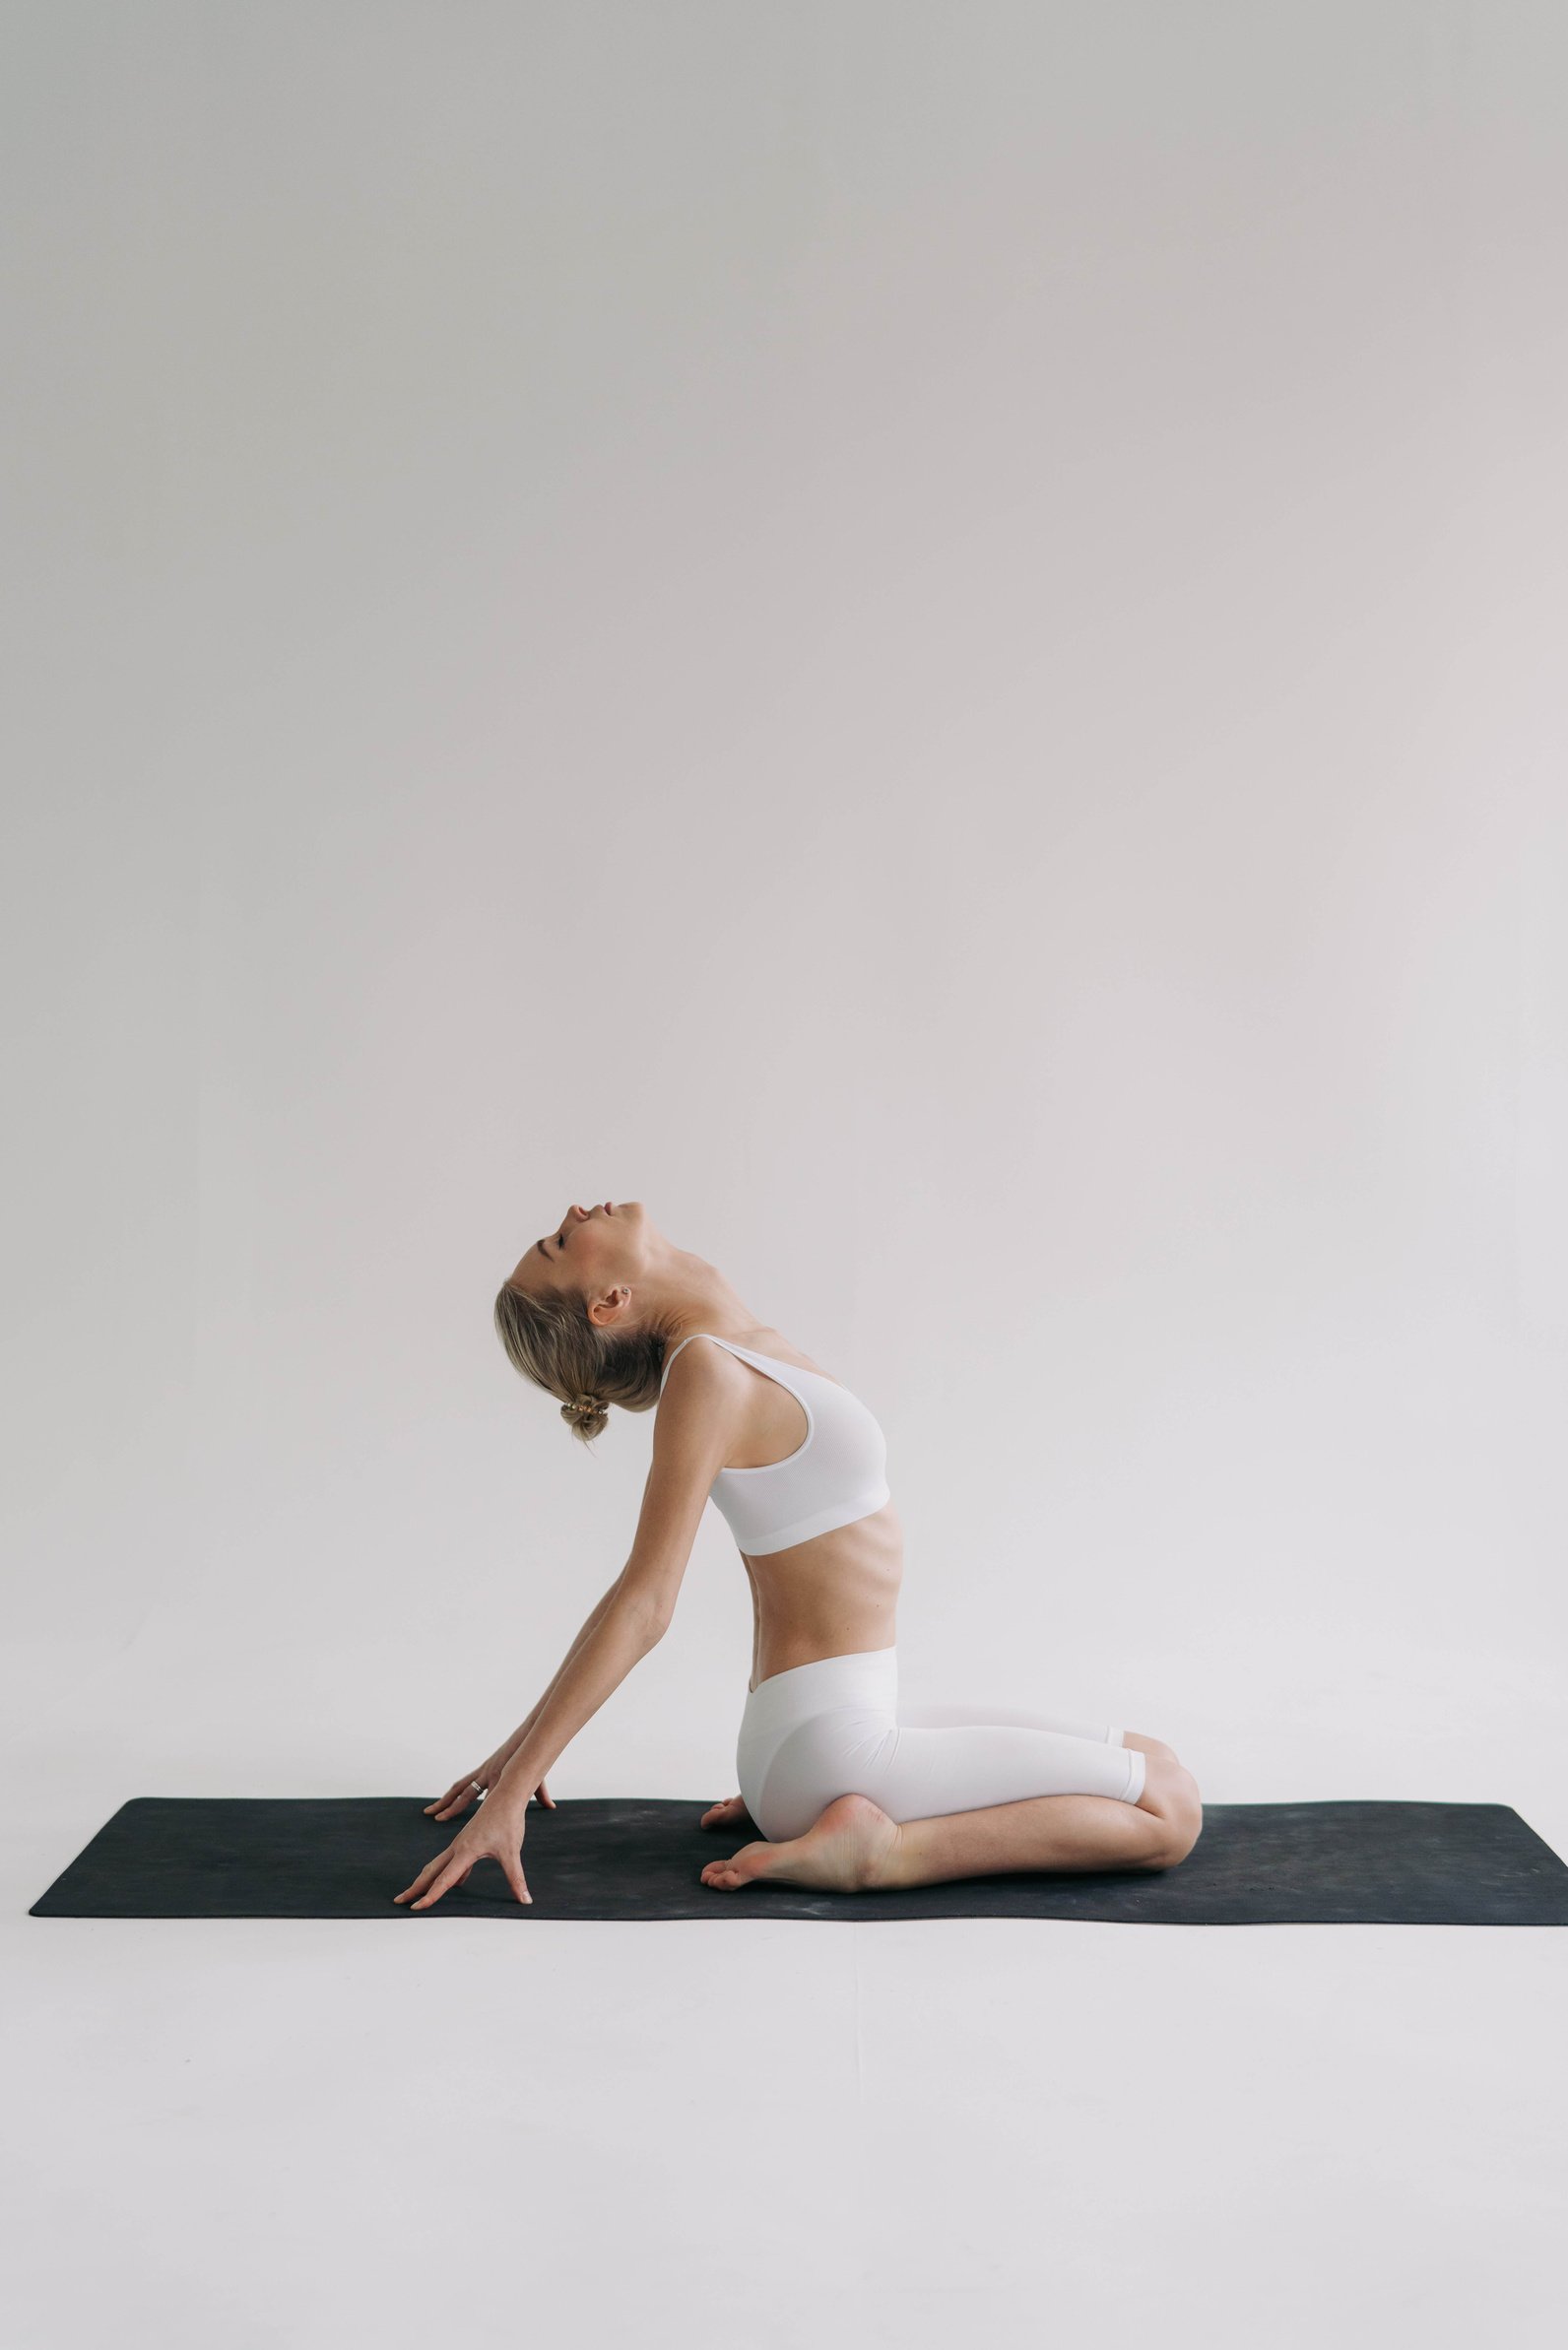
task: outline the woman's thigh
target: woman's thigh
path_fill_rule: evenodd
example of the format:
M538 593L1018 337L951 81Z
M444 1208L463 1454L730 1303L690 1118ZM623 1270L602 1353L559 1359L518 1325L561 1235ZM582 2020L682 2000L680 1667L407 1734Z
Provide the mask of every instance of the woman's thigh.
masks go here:
M926 1726L909 1721L900 1713L898 1725L867 1776L877 1782L861 1790L897 1821L1057 1795L1095 1795L1136 1803L1143 1790L1145 1760L1137 1751L1109 1742L1101 1730L1087 1733L1039 1723L990 1720Z
M898 1822L1053 1795L1097 1795L1136 1803L1143 1790L1144 1758L1138 1750L1029 1721L918 1724L901 1712L897 1721L872 1723L831 1715L800 1725L786 1736L766 1765L759 1786L743 1789L749 1808L765 1838L777 1842L804 1834L827 1803L846 1794L863 1794Z
M1123 1733L1120 1728L1034 1709L1010 1709L982 1701L942 1704L907 1704L900 1698L895 1709L899 1725L914 1728L969 1727L983 1725L1040 1729L1104 1743L1121 1743Z

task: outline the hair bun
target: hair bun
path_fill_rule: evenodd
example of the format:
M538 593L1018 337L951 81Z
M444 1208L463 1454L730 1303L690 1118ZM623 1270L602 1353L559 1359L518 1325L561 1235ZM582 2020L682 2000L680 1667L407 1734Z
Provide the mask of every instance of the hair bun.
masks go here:
M598 1398L590 1395L579 1395L573 1401L571 1408L580 1416L587 1416L598 1413L603 1407Z

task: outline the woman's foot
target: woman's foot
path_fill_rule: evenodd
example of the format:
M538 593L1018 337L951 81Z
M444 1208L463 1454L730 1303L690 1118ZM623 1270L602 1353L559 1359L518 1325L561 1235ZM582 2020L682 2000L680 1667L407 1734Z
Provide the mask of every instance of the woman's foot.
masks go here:
M737 1795L713 1805L701 1816L700 1825L705 1829L741 1830L754 1825L741 1795Z
M752 1881L773 1879L841 1891L863 1890L889 1880L899 1836L898 1826L868 1797L851 1794L832 1800L803 1837L776 1843L758 1842L746 1845L728 1860L710 1862L700 1871L703 1882L717 1889L735 1889Z

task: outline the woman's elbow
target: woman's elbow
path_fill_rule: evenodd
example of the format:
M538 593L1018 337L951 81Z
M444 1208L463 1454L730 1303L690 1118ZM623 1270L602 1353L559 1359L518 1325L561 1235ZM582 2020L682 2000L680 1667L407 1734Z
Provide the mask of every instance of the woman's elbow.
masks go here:
M624 1590L620 1599L620 1611L635 1637L644 1648L651 1648L660 1642L669 1628L674 1612L674 1595L667 1595L657 1589L632 1586Z

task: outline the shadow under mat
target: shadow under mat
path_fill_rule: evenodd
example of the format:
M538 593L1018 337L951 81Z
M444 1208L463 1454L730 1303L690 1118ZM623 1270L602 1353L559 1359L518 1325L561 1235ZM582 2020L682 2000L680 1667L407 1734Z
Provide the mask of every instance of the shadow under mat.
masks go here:
M718 1891L700 1882L701 1866L751 1840L744 1830L716 1833L698 1825L708 1800L585 1798L529 1806L521 1854L532 1905L518 1903L493 1860L486 1860L426 1912L393 1900L466 1824L429 1820L421 1797L223 1798L151 1796L127 1800L31 1908L30 1916L362 1918L426 1921L460 1916L538 1921L787 1918L863 1921L955 1917L1030 1917L1197 1926L1277 1924L1568 1926L1568 1866L1510 1805L1368 1800L1206 1805L1203 1833L1187 1860L1169 1871L1019 1872L969 1877L904 1890L834 1892L776 1881Z

